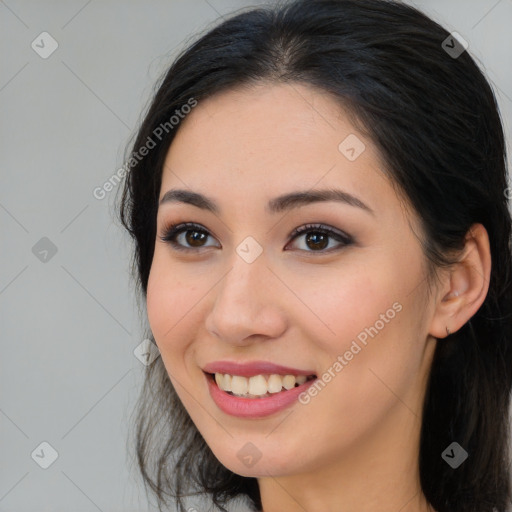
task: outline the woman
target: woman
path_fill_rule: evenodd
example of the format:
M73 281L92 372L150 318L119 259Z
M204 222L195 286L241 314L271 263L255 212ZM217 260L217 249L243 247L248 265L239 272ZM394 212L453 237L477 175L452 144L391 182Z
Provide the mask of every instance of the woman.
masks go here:
M245 498L254 509L263 511L504 512L510 499L508 413L512 363L511 217L509 213L505 145L499 111L490 86L460 40L413 7L385 0L299 0L235 15L201 37L178 57L164 78L143 121L133 147L134 162L126 179L120 207L121 220L135 241L134 272L146 304L150 330L161 355L148 369L136 427L137 454L142 475L163 507L173 495L184 511L182 496L203 492L223 511L232 498Z

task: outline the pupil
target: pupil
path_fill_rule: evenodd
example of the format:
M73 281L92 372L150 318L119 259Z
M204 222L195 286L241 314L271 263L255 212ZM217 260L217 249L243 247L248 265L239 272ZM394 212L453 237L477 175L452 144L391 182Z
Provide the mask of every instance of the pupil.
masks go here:
M321 249L325 248L328 244L327 237L325 234L319 233L311 233L307 235L306 239L306 243L313 242L313 244L318 244L319 242L318 238L323 238L320 242L320 246L316 245L316 247L309 247L312 248Z
M188 231L187 234L187 243L188 243L192 246L201 246L201 244L196 242L201 242L201 240L205 238L206 234L202 232L198 231ZM199 236L193 236L189 235L192 233Z

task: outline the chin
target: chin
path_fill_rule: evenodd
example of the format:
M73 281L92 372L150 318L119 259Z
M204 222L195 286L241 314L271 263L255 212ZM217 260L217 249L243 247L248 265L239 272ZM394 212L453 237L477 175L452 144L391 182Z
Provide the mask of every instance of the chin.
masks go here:
M280 451L267 440L266 443L263 437L261 442L254 440L250 441L246 440L240 441L230 438L231 447L216 447L212 448L213 453L222 465L234 473L246 477L255 477L255 478L272 476L276 477L295 473L301 470L296 463L298 459L296 450L294 450L295 455L284 450L282 443ZM302 466L305 461L301 461Z

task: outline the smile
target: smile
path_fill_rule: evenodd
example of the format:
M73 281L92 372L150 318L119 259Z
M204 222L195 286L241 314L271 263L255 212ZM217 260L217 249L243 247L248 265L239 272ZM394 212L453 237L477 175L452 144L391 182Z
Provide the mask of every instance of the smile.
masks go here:
M214 402L220 410L227 414L243 418L254 419L268 416L281 411L293 405L304 391L318 379L313 371L305 371L277 365L267 362L236 363L232 362L218 362L207 365L203 369L209 393Z
M270 396L273 394L292 389L303 384L309 380L314 379L314 375L307 376L303 375L287 375L283 376L278 374L267 375L263 374L256 375L249 378L242 376L218 373L215 373L214 377L217 385L220 389L234 396L249 398L262 398Z

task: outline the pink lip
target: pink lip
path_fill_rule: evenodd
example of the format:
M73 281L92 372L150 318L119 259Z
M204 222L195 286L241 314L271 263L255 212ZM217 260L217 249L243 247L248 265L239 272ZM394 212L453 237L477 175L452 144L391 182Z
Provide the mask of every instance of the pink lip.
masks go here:
M278 365L265 361L256 361L245 363L239 363L227 361L215 361L217 362L210 363L203 367L203 371L207 373L218 373L250 377L257 375L273 374L286 375L295 375L293 376L303 375L308 376L315 375L315 370L302 370Z
M285 409L289 407L295 403L300 395L309 388L312 384L316 382L317 378L305 382L305 383L286 391L282 391L265 398L246 398L234 396L229 394L218 387L212 375L205 373L205 377L211 397L220 410L227 414L247 419L255 419L265 417Z

